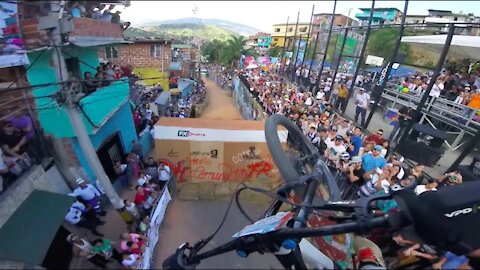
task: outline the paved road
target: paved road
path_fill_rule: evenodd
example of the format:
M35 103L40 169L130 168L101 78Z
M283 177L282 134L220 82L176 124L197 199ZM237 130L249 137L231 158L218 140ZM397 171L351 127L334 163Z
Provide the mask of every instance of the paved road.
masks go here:
M207 90L208 105L203 112L200 118L220 119L224 119L241 120L242 118L239 110L238 110L232 97L227 96L226 91L217 86L215 82L207 78L203 78L206 84Z

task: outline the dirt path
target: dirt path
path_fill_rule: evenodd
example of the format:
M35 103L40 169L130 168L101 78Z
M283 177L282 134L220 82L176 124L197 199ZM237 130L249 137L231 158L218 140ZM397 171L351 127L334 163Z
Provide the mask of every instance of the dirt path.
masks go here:
M227 96L227 92L219 87L215 82L207 78L203 78L206 84L207 91L208 105L204 110L200 118L214 119L230 119L241 120L242 118L240 111L238 110L232 97Z

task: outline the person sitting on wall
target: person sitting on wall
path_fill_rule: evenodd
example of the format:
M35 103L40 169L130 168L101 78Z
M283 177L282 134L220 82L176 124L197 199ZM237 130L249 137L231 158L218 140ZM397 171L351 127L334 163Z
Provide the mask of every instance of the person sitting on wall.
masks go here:
M28 140L24 130L16 129L10 121L4 121L0 126L3 128L0 131L0 146L4 154L3 158L5 162L10 169L10 171L16 175L20 175L22 171L31 166L31 162L28 153L27 155Z
M86 95L88 95L96 91L97 89L97 88L101 86L101 83L93 80L91 72L88 72L88 71L84 73L84 84Z

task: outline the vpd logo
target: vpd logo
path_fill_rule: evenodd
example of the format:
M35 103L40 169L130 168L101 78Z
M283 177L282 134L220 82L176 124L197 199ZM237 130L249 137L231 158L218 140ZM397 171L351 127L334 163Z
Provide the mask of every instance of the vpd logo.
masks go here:
M178 130L177 136L180 137L189 137L189 133L191 133L187 130Z

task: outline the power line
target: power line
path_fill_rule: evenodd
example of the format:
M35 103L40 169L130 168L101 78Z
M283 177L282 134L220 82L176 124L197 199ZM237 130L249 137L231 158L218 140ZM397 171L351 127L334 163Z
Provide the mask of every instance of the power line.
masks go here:
M24 78L27 73L35 64L41 57L45 54L46 50L43 51L38 54L38 55L32 62L25 70L23 74L20 76L8 86L5 90L7 90L15 84L21 79Z

